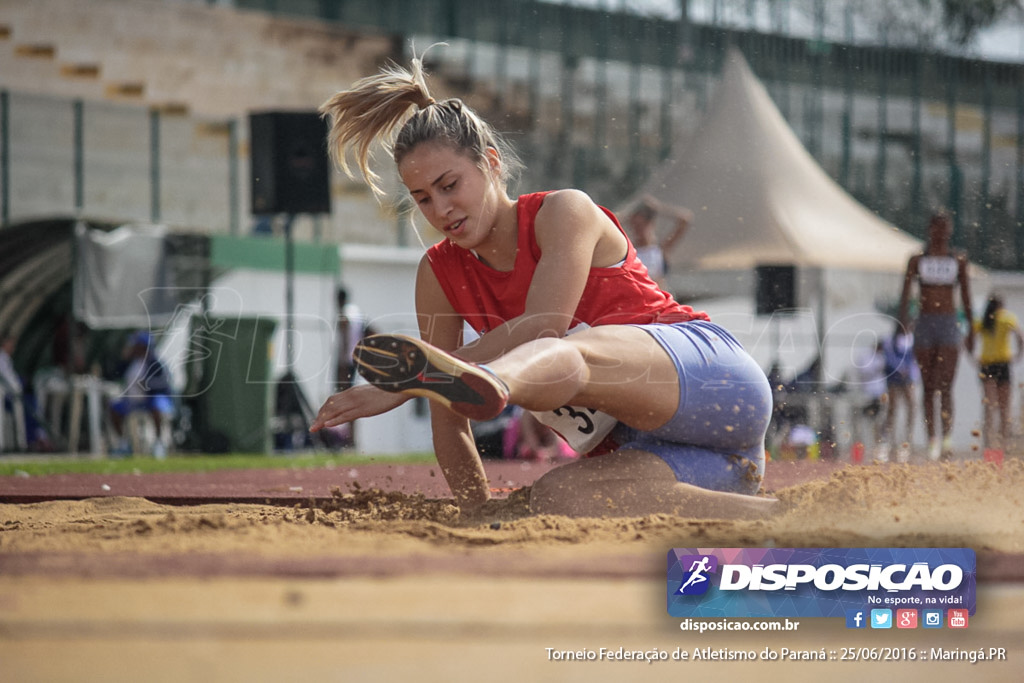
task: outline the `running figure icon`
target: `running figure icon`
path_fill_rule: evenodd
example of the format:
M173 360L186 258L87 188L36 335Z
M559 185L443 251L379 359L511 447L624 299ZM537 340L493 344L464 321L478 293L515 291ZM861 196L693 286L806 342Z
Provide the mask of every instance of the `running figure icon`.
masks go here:
M684 594L687 588L693 585L708 581L706 574L711 569L708 565L710 557L706 556L702 556L700 560L692 563L689 569L690 574L686 581L679 587L679 593Z

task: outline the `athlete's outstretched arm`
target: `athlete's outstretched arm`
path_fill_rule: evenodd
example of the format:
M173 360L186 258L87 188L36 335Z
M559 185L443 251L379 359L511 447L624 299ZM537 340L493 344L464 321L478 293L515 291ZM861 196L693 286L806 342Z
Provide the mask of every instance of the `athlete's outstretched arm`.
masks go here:
M910 325L909 314L913 283L916 274L919 257L916 255L911 257L908 261L904 276L901 293L898 311L898 321L903 329L909 329Z
M477 509L489 498L490 492L482 462L476 447L468 419L451 411L444 406L432 401L430 411L434 450L438 463L461 511L468 512ZM425 256L418 270L416 286L416 303L421 339L447 352L457 351L462 339L463 322L449 303Z
M405 403L410 397L405 395L386 392L369 384L352 387L329 397L321 407L316 418L309 428L312 433L325 428L333 427L362 418L375 416L389 411Z

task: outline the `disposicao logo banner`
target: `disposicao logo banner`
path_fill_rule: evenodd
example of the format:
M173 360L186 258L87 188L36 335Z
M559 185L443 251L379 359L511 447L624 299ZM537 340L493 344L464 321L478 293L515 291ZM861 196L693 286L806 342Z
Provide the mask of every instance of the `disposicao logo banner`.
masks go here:
M672 617L845 617L848 610L913 608L918 609L960 609L974 616L976 605L976 556L971 548L677 548L668 552L667 587L667 609Z

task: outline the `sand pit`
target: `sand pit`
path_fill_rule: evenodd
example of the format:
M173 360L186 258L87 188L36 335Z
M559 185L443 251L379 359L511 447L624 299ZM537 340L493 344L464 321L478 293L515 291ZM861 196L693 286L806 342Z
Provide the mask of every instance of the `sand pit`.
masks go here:
M0 505L0 657L19 680L140 679L264 680L322 675L329 680L393 680L416 672L418 680L466 680L474 669L496 680L659 680L686 673L782 673L797 680L818 680L826 668L841 676L885 673L911 680L1014 680L1024 668L1024 590L1024 464L1010 458L1001 469L981 462L850 467L774 491L788 508L772 520L753 522L702 521L658 514L642 518L575 519L528 515L526 488L491 502L479 518L463 519L448 499L351 485L336 487L332 495L286 506L228 503L182 506L122 496ZM665 612L665 554L670 547L972 547L978 552L979 608L968 631L851 632L834 619L806 621L798 633L689 635ZM556 661L546 649L601 648L709 648L837 651L829 662L658 662L651 664ZM1008 648L1006 662L841 661L843 647ZM57 647L67 658L46 657L48 647Z
M615 517L611 506L608 519L574 519L529 514L527 486L490 502L479 517L464 519L449 499L364 487L357 481L345 486L333 486L332 497L309 502L297 497L292 506L224 503L186 506L159 505L143 498L113 496L80 500L55 500L25 505L0 505L0 550L5 555L33 552L232 553L294 557L424 553L482 554L511 551L522 554L555 552L637 554L689 546L754 547L970 546L979 552L1024 553L1024 463L1012 458L1001 470L980 461L943 465L903 465L846 467L827 476L774 491L788 509L767 521L703 521L666 515L631 518Z

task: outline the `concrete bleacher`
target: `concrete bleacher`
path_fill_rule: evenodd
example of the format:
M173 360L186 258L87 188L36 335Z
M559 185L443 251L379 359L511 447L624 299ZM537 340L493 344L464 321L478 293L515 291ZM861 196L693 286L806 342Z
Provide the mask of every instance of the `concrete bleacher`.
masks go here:
M282 19L263 13L167 0L0 0L0 91L4 92L6 176L2 177L8 200L0 227L0 332L14 334L31 347L41 324L32 318L52 303L72 274L71 226L76 216L106 224L161 222L174 234L250 232L248 114L264 110L313 110L328 97L395 55L396 43L391 36L353 32L312 21ZM333 218L300 218L293 228L298 241L394 243L395 221L363 186L335 176ZM81 374L47 394L70 403L68 446L74 451L88 406L88 450L101 451L104 390L94 377Z
M65 96L70 88L80 97L137 99L150 107L181 102L199 116L233 117L258 108L314 108L335 90L370 72L394 51L390 37L357 34L340 27L333 28L317 22L284 19L222 7L159 1L79 0L0 0L0 24L7 27L7 37L0 41L0 85L11 89ZM141 94L117 93L117 85L141 84ZM94 67L96 76L76 76L67 67ZM52 50L31 57L24 51L32 46Z
M155 219L176 228L204 232L247 231L253 222L249 214L247 116L259 110L312 110L333 93L394 57L395 43L391 36L359 33L313 21L284 19L264 13L164 0L0 0L0 89L9 94L10 164L8 217L12 221L62 214L114 221L147 221ZM304 219L295 225L296 238L394 243L394 220L365 190L337 177L334 190L336 219L326 224ZM73 102L82 102L83 180L76 188ZM151 111L159 114L159 191L154 208ZM237 137L235 170L230 155L232 130ZM233 194L227 184L232 172L239 183ZM81 193L81 206L76 206L76 191Z

